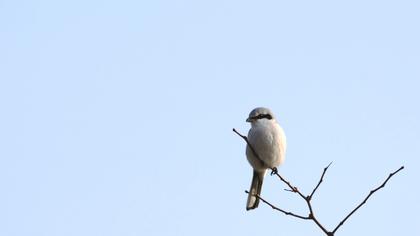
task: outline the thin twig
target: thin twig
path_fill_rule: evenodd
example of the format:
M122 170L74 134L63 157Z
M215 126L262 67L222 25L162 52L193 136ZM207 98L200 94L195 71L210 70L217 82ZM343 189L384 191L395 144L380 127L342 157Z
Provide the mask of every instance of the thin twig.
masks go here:
M289 189L293 192L297 193L298 194L304 199L306 199L306 197L299 191L297 187L293 186L290 182L285 179L275 170L274 169L273 174L274 174L279 177L279 179L287 185L288 185Z
M279 211L287 215L294 216L294 217L306 220L312 219L311 218L307 216L303 216L290 212L283 210L275 206L267 201L259 195L258 194L254 194L255 198L256 197L271 207L272 207L272 209ZM245 191L245 193L249 194L249 191Z
M371 190L365 199L354 209L340 222L332 232L335 233L344 223L347 219L363 205L364 205L371 196L374 193L385 186L388 181L389 181L391 177L403 169L404 169L404 166L401 166L399 169L389 174L389 175L385 181L378 187L375 189Z
M254 155L259 160L263 166L266 166L264 162L260 157L258 154L249 142L247 137L241 134L234 128L233 127L233 132L234 132L240 136L240 137L244 139L248 146L250 148Z
M331 161L328 165L328 166L325 167L318 183L311 193L308 198L310 199L308 200L311 200L315 192L318 188L322 182L323 180L323 178L327 170L330 166L332 163Z

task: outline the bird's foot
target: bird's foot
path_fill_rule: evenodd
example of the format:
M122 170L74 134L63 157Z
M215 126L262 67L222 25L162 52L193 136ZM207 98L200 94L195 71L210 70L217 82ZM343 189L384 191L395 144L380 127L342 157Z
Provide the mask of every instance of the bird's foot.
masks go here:
M278 171L276 167L274 167L273 166L272 171L270 175L272 176L273 175L277 175L278 173Z

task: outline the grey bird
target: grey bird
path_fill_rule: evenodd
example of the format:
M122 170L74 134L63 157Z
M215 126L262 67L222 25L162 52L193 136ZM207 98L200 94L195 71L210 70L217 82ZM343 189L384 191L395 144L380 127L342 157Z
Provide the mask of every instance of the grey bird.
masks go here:
M257 208L260 200L255 195L261 196L260 195L264 177L268 169L277 167L282 164L285 158L286 146L286 138L283 130L276 120L274 115L269 108L259 107L251 111L246 121L251 123L251 128L248 133L248 141L257 154L262 160L258 159L254 154L251 148L247 144L246 151L246 155L249 162L253 169L253 176L248 196L246 207L247 210L251 210Z

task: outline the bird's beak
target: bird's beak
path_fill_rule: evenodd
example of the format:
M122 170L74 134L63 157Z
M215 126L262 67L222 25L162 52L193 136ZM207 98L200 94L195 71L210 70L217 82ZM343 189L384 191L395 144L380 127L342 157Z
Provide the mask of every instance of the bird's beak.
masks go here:
M246 121L247 122L251 122L253 120L251 118L247 118Z

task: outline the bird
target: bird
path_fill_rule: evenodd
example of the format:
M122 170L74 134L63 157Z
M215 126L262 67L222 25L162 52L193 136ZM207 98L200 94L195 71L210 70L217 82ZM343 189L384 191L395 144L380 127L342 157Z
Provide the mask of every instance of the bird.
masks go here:
M281 165L285 160L286 144L286 137L282 128L276 120L274 114L269 108L261 107L257 107L251 111L246 121L252 125L247 135L248 143L246 149L246 157L253 169L253 175L251 184L247 199L246 208L247 211L257 208L259 204L259 199L256 195L260 196L264 177L268 169L272 169L277 170L277 167ZM256 152L257 156L253 153Z

